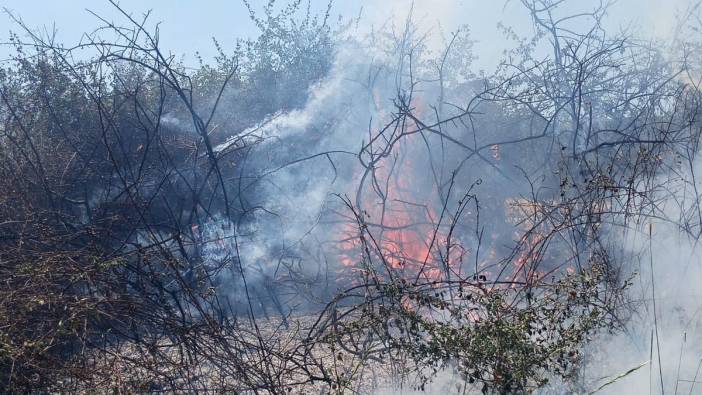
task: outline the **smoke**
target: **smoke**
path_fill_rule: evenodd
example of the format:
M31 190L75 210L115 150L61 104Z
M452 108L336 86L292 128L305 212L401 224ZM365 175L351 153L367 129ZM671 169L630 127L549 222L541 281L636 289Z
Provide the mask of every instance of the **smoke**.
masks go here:
M702 330L702 289L699 284L702 277L702 259L697 242L683 233L677 225L658 221L652 221L637 230L630 230L616 237L624 255L636 257L629 269L634 276L628 295L634 316L626 322L624 330L614 335L602 334L586 346L583 364L576 379L589 391L599 388L598 394L617 394L628 395L652 393L696 394L702 392L702 340L699 335ZM376 393L413 394L464 394L465 381L450 369L442 370L421 392L406 384L379 388ZM570 387L555 378L544 393L566 393Z
M434 4L397 1L375 5L374 15L392 15L388 30L372 30L362 39L346 41L340 46L330 73L310 88L308 101L301 108L275 114L255 126L234 135L215 149L222 153L245 137L264 142L252 147L235 178L240 182L241 208L247 219L236 225L219 218L206 225L203 238L229 240L203 252L209 261L221 261L235 250L250 288L258 291L262 306L268 297L278 298L283 313L308 308L293 290L285 294L275 281L286 270L304 274L319 295L334 293L335 277L343 267L337 247L343 235L344 209L339 196L354 196L365 181L362 149L373 137L373 132L385 127L397 109L396 96L412 91L418 92L410 104L430 114L442 106L445 92L437 82L435 64L417 59L439 59L447 41L427 39L413 47L409 43L429 30L422 23L432 26L439 20L443 26L460 23L470 5L447 0ZM622 334L595 339L587 351L580 379L590 388L602 386L602 393L637 393L664 388L666 392L695 393L693 387L702 350L698 334L702 320L697 301L702 296L697 279L702 278L702 260L694 242L682 234L676 225L655 221L649 236L645 222L638 229L612 234L614 246L619 243L621 256L636 258L626 271L635 275L629 294L635 314ZM398 163L404 165L400 185L414 194L415 201L425 204L426 211L436 211L458 194L450 195L444 189L449 173L471 158L470 165L454 179L463 192L478 179L488 180L479 191L491 201L482 207L497 218L485 228L494 241L492 254L498 255L512 249L502 238L513 231L500 221L505 215L505 197L527 195L531 186L522 176L525 172L537 179L546 177L547 169L516 167L527 162L522 151L496 147L491 157L473 156L469 148L452 146L447 148L443 139L434 135L423 136L403 149L403 157L393 157L377 164L382 173ZM475 144L498 139L501 130L524 127L511 119L483 120ZM460 393L460 378L449 370L440 373L425 391L429 393ZM237 275L223 275L222 281L234 301L246 301ZM670 31L672 16L667 12L647 23L655 25L655 31ZM461 79L455 79L452 99L473 91ZM461 141L467 139L466 125L449 125L447 131ZM362 206L374 215L377 196L365 194ZM406 24L408 9L419 20L422 30ZM678 218L684 214L672 207L664 209L667 218ZM443 108L440 117L449 117L463 110ZM484 57L480 45L493 44L485 37L473 48ZM470 250L478 241L466 235L464 241ZM416 88L409 85L410 71L420 82ZM483 33L471 25L472 39ZM646 364L621 378L616 375ZM541 146L531 153L538 156L546 151ZM529 17L515 26L524 30ZM392 391L385 386L380 393ZM406 33L414 38L401 39ZM548 181L539 186L550 188Z
M304 107L274 114L257 124L232 136L213 149L219 153L245 145L245 141L262 141L248 152L241 167L237 195L248 197L241 201L241 209L246 213L244 221L234 226L221 219L213 221L206 226L206 232L213 234L225 233L211 238L231 240L227 247L205 252L206 260L221 261L223 251L230 255L236 249L250 289L271 288L263 284L290 269L306 275L319 291L335 286L324 266L330 264L335 271L338 267L338 257L325 246L337 244L339 217L330 223L324 223L324 217L340 204L340 195L351 194L359 173L358 150L368 137L368 127L377 127L378 121L388 109L378 107L379 101L392 97L397 93L390 57L375 45L362 46L358 41L341 44L330 73L310 88ZM234 276L223 279L232 298L241 302L246 296L236 291L243 289ZM291 301L299 310L301 300ZM369 86L369 77L375 78Z
M460 284L500 291L498 279L525 295L513 305L532 307L532 283L599 265L603 255L624 266L611 277L631 278L620 316L624 331L596 335L585 347L560 358L581 358L582 365L569 383L553 377L550 392L600 389L602 393L696 393L702 361L700 298L702 260L697 243L702 232L702 212L696 177L702 170L702 161L692 161L698 147L677 147L678 141L693 141L699 127L694 109L699 97L686 101L684 82L695 78L679 76L661 55L660 45L640 45L646 34L609 40L610 27L647 14L640 28L662 38L675 27L672 8L660 9L657 19L625 1L588 15L591 4L559 1L547 12L528 2L482 3L442 0L432 3L395 0L370 3L364 28L337 34L335 46L314 59L314 36L301 34L277 42L276 35L290 33L277 19L260 47L301 45L290 51L283 47L272 59L297 51L292 66L270 67L268 58L250 64L243 77L214 97L206 90L202 107L221 105L209 133L217 144L213 151L195 153L222 182L203 186L213 191L209 202L197 202L207 216L192 215L177 231L193 239L181 244L166 227L132 234L137 245L157 245L194 257L182 274L188 284L215 278L202 293L219 292L234 312L260 317L301 317L310 311L316 313L342 289L359 283L356 274L376 263L368 256L381 257L394 287L394 276L426 276L426 293L435 293L433 278L450 283L453 274ZM440 350L427 366L441 368L429 383L402 381L378 387L378 393L463 393L474 390L452 365L461 352ZM168 133L200 140L187 119L194 114L171 107L159 120ZM569 315L572 300L598 297L599 288L562 293L548 302L563 298ZM498 382L508 376L489 369L472 380ZM120 193L106 189L93 194L91 207ZM360 235L368 235L378 252L361 252ZM295 78L296 71L324 70L325 76ZM482 318L470 310L468 319L454 325L473 325ZM215 200L230 191L225 210ZM604 288L622 283L594 278ZM623 18L622 4L637 11ZM585 310L588 317L601 317L601 310ZM233 103L252 92L262 96ZM229 117L252 105L250 114ZM523 327L532 341L532 321ZM437 322L448 319L448 313L437 313ZM327 51L334 54L330 69L326 60ZM400 296L408 282L397 282ZM433 297L443 303L443 290ZM673 107L685 107L681 116Z
M702 344L699 334L702 329L702 312L699 301L702 296L702 290L699 285L702 277L702 257L697 239L680 227L678 222L649 219L642 222L639 227L620 234L617 241L626 255L638 258L631 261L630 269L635 275L629 294L630 302L636 313L626 325L626 331L615 336L604 336L596 341L591 348L591 360L583 367L583 375L587 381L602 384L612 381L615 377L645 363L646 365L603 388L602 394L673 393L692 394L701 392L699 370L702 359ZM682 194L691 187L692 172L687 171L682 178L667 180L669 191L674 191L676 197L667 199L659 218L678 219L688 216L699 208L697 198ZM698 161L692 168L694 172L702 171L702 162Z

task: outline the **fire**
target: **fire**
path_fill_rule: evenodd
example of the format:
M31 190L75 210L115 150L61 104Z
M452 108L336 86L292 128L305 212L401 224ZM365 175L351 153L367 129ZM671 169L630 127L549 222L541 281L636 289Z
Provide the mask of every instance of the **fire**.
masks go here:
M436 223L438 216L433 208L411 204L412 195L410 181L403 177L397 177L388 183L387 195L384 201L371 205L366 210L364 219L377 244L374 257L402 278L413 280L418 275L427 280L440 278L446 269L441 267L438 249L445 245L446 236L438 227ZM339 259L343 266L354 271L363 270L360 266L362 249L358 224L350 221L342 226L339 248ZM457 261L449 262L450 266L456 265Z
M363 212L368 231L373 235L373 259L382 264L395 275L412 282L417 278L428 280L441 278L448 270L458 271L460 264L460 253L453 251L449 252L450 257L445 257L447 235L442 230L437 220L440 216L432 205L439 201L436 188L426 186L427 181L419 176L426 174L426 168L422 168L422 164L412 159L413 149L422 137L418 135L408 135L398 141L391 155L375 164L373 186L361 192L364 203ZM339 260L346 270L363 273L362 252L359 225L354 221L349 221L341 226L338 246L339 252ZM416 98L411 102L415 113L422 113L425 109L426 105ZM380 109L378 93L374 92L374 99L377 109ZM413 127L407 122L402 125L407 131ZM392 114L382 114L386 118ZM382 120L378 120L378 125L382 125Z

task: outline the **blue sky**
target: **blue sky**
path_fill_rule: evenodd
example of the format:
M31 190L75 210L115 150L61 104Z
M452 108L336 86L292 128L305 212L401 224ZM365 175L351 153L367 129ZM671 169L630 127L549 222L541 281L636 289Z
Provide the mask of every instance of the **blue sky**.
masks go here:
M507 44L502 38L496 26L501 21L516 27L518 32L529 34L529 18L517 0L335 0L333 14L351 17L361 14L361 21L367 27L403 19L412 3L415 17L426 29L438 32L438 26L448 33L461 24L468 24L477 43L474 49L479 57L478 67L489 68L497 59ZM152 22L161 21L162 45L174 53L186 55L186 60L198 51L206 58L215 54L211 39L214 35L226 48L236 38L256 35L256 30L241 0L207 0L197 1L175 0L120 0L120 6L138 16L152 9ZM83 32L91 30L98 24L94 16L85 11L89 9L109 18L116 18L116 12L106 0L0 0L0 7L5 7L20 17L32 28L56 26L59 41L69 44L77 42ZM675 15L686 7L687 0L619 0L612 8L608 22L611 28L633 25L640 35L650 37L666 36L675 24ZM3 14L0 18L0 40L5 41L12 27L9 18ZM574 8L596 4L598 0L573 0ZM322 10L326 8L327 0L310 0L313 9ZM8 56L8 48L0 48L0 60ZM250 0L255 7L263 5L268 0Z

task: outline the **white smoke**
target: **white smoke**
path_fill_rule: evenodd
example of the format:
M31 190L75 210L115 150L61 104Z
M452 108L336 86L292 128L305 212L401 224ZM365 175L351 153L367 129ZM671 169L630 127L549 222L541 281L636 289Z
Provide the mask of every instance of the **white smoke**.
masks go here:
M604 387L601 393L606 394L676 393L685 394L702 394L702 387L698 369L702 360L702 303L702 286L702 254L698 240L682 230L677 224L659 220L647 220L642 222L640 227L620 237L624 250L639 258L632 263L631 270L637 273L629 294L637 314L627 323L625 331L614 336L603 336L592 345L592 360L585 365L583 373L587 379L600 385L609 382L618 375L645 363L646 365ZM676 219L681 218L681 206L686 212L693 205L698 203L695 198L681 196L679 192L684 190L683 181L670 180L668 189L677 193L676 199L669 199L668 202L685 203L665 206L661 216ZM695 169L696 173L702 170L702 161L698 160ZM686 179L691 179L689 172Z
M404 86L398 76L396 55L383 46L381 35L368 35L367 39L342 46L329 75L311 89L308 101L302 108L274 115L260 124L233 137L216 149L220 153L236 142L237 136L251 134L266 141L251 153L252 181L245 186L255 189L263 199L257 203L267 210L254 213L252 222L238 230L242 265L247 272L254 270L269 274L276 270L282 254L305 255L312 248L329 240L331 228L321 222L324 211L339 201L335 194L353 194L359 163L353 155L369 137L369 130L382 125L383 117L394 110L391 100ZM652 225L650 246L645 224L620 236L625 255L640 257L629 270L637 273L629 293L637 313L626 327L626 331L615 336L598 338L589 347L589 358L583 368L582 379L590 390L602 386L602 393L620 394L661 393L661 375L665 392L702 393L702 384L695 384L696 375L702 351L699 335L702 325L700 281L702 277L702 258L694 242L688 239L673 225L657 222ZM389 23L400 24L409 9L422 20L422 15L431 15L430 25L440 21L447 24L457 23L468 5L447 0L436 3L407 3L400 0L376 5L380 15L404 15L401 20L393 16ZM426 389L427 393L461 393L460 378L447 370L441 373ZM668 19L673 17L667 11L652 21L658 29L667 30L672 24ZM412 393L410 389L383 387L378 393ZM434 103L436 93L429 89L422 92L427 102ZM304 268L310 275L319 269L313 260ZM666 208L669 218L679 217L674 208ZM645 365L617 380L617 376L643 364ZM653 290L654 282L656 307L654 321ZM296 157L309 157L304 161L293 163ZM334 154L316 155L333 150Z

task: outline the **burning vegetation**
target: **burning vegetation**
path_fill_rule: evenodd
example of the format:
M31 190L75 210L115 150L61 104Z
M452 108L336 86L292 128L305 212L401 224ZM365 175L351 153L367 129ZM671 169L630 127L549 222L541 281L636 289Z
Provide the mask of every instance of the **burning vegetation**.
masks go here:
M606 32L601 24L608 7L600 4L576 15L558 15L562 1L521 1L534 22L535 38L518 42L494 73L477 75L471 70L472 44L467 27L453 33L439 50L430 49L410 18L403 27L357 36L352 25L331 23L330 12L314 16L296 0L279 8L272 0L260 14L248 8L261 33L257 40L239 41L231 52L221 44L215 62L188 69L160 47L158 29L113 4L123 18L120 25L98 17L101 27L73 48L59 45L15 20L22 35L12 35L15 57L0 68L0 385L7 392L104 392L369 393L384 385L424 389L442 370L454 372L461 393L530 393L557 382L561 391L586 394L596 386L579 373L592 337L622 330L635 309L626 292L636 274L628 263L632 257L616 248L616 237L657 217L673 222L692 238L700 238L702 223L693 170L700 136L699 43L694 36L670 54L625 35ZM686 205L679 218L665 218L664 201ZM672 177L683 181L686 198L665 185ZM588 28L573 31L572 20Z

